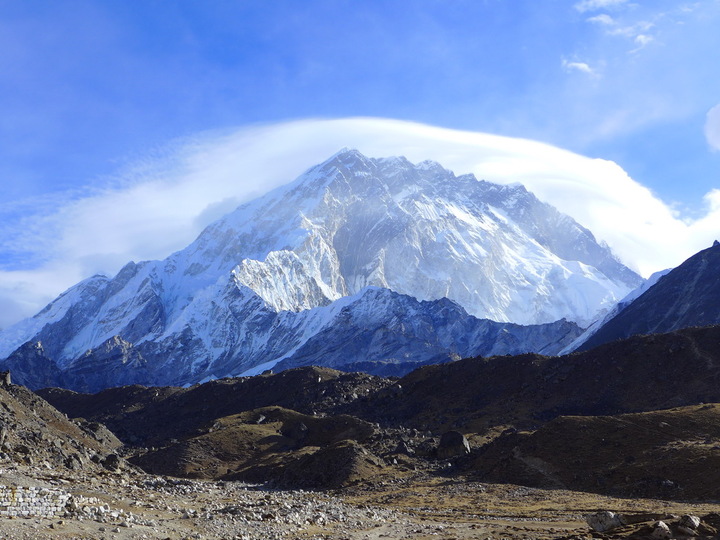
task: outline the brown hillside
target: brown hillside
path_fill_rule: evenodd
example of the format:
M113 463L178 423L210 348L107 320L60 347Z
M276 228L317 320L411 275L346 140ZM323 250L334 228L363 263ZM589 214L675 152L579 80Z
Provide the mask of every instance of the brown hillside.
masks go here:
M502 436L479 450L467 467L485 481L513 482L527 485L595 492L628 497L657 497L672 499L720 500L720 404L708 404L651 412L599 417L575 416L557 418L534 432L521 432Z

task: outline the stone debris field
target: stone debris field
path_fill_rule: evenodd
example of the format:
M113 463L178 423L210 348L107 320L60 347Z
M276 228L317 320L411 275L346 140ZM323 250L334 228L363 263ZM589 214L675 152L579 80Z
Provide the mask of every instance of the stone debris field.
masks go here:
M420 473L406 478L324 492L297 490L276 490L260 485L223 481L199 481L147 475L131 470L113 473L62 475L25 466L11 466L0 472L8 485L0 489L3 513L0 522L0 537L11 539L73 538L80 539L317 539L378 539L382 538L455 539L524 539L533 540L599 538L658 538L657 516L669 516L670 538L679 531L680 516L712 515L713 507L646 500L625 500L558 490L545 490L509 485L483 484L461 479L448 479ZM712 531L707 522L691 522L694 537L711 537L700 533ZM596 513L592 510L613 507L623 512ZM634 523L638 518L651 521Z

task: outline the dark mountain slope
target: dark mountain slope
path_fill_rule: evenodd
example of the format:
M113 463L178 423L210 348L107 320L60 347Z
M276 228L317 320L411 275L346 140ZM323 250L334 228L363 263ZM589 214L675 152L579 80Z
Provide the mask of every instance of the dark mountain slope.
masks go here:
M82 417L102 422L125 441L153 446L173 438L188 437L216 419L268 406L278 406L308 414L318 411L332 411L344 403L367 395L391 384L390 380L359 373L348 374L326 368L308 367L288 370L278 374L216 380L189 388L166 387L148 388L136 385L105 390L96 394L85 394L57 388L39 390L39 394L70 417Z
M653 286L631 303L617 315L605 324L581 346L578 350L588 350L600 344L639 334L650 334L667 332L693 326L706 326L720 323L720 243L715 242L713 246L698 253L664 276Z
M645 497L715 499L720 493L720 454L718 448L720 437L720 404L690 406L668 410L610 416L570 416L557 418L536 431L513 433L499 438L479 451L466 466L485 481L499 481L546 487L605 493L625 497Z
M646 411L707 402L720 402L720 325L703 328L692 328L666 334L635 337L603 345L592 350L560 357L545 357L538 355L466 359L457 362L420 368L406 376L367 403L355 402L356 414L376 421L399 422L422 429L456 428L479 432L491 426L510 424L525 428L535 426L561 415L595 415Z
M4 380L0 385L0 460L3 468L13 469L16 464L30 465L37 464L61 473L70 469L74 470L97 471L103 470L102 461L112 454L115 465L121 463L114 454L122 443L102 425L84 420L72 421L36 394L21 385L7 384Z

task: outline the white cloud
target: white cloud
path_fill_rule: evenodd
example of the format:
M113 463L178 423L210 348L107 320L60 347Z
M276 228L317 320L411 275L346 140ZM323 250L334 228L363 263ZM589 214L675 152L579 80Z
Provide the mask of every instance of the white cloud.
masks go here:
M610 15L606 14L599 14L601 15L594 16L587 19L587 21L593 23L608 26L612 26L616 24L616 22Z
M618 7L628 2L628 0L582 0L574 5L575 9L580 12L595 11L603 9Z
M648 189L634 181L615 162L585 157L540 142L435 127L402 121L368 118L329 120L309 120L240 129L234 132L207 134L179 145L172 157L133 172L130 179L113 188L62 204L56 211L28 218L14 233L14 241L36 252L37 268L0 271L0 305L12 309L3 313L2 326L39 310L48 301L80 279L101 271L112 275L127 261L163 257L191 242L202 227L239 202L247 200L295 178L307 168L328 158L342 147L353 147L372 157L403 155L415 163L430 158L459 173L473 172L478 178L500 183L521 182L538 196L571 216L608 243L623 261L645 274L678 264L691 254L709 245L720 230L720 190L707 194L707 215L695 221L683 221ZM720 124L715 120L712 142L720 145Z
M720 213L720 189L716 188L707 193L704 198L709 210L709 215L712 215L716 213ZM716 227L717 232L720 234L720 227Z
M611 35L622 36L631 39L637 43L638 37L642 40L646 39L649 40L653 38L646 33L655 28L655 23L647 21L640 21L630 25L614 25L614 29L607 31Z
M634 37L634 39L635 43L642 47L643 47L655 39L653 37L645 34L640 34Z
M709 110L706 115L706 120L704 128L704 132L706 140L711 149L715 151L720 151L720 103Z
M645 34L640 34L635 36L633 40L636 45L636 47L628 52L632 54L636 53L646 47L650 43L655 40L653 37Z
M692 223L691 227L697 237L705 239L708 245L715 240L720 241L720 189L714 189L705 195L704 200L706 204L707 212L705 216Z
M596 71L591 68L587 63L583 62L569 61L563 58L562 65L566 72L572 72L576 71L588 74L588 75L597 76Z
M607 35L624 37L633 41L635 48L629 51L632 55L640 50L656 39L650 33L655 27L657 23L647 20L640 20L629 24L625 22L626 17L614 18L605 13L602 13L588 18L587 22L598 25L604 28ZM667 14L663 12L659 12L652 15L654 19L659 20L663 19Z

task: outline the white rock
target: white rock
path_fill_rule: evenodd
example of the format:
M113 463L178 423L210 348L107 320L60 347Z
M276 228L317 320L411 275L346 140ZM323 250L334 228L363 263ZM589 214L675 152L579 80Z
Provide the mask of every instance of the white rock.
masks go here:
M585 519L588 525L594 530L598 532L605 532L624 525L626 525L619 514L609 511L602 511L595 514L586 515Z
M666 523L662 521L659 521L654 524L652 534L651 532L651 537L658 540L666 540L672 538L672 531Z
M694 530L700 526L701 520L698 516L692 515L683 515L678 524L689 529Z

